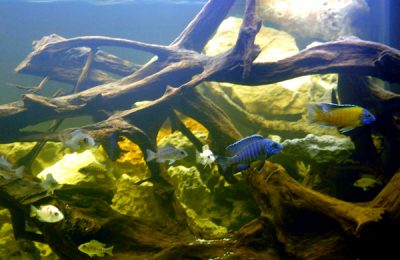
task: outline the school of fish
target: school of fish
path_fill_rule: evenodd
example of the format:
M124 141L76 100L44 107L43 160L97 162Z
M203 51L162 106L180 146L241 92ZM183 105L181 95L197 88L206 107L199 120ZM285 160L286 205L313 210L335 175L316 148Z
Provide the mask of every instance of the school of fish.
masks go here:
M243 138L227 146L226 150L231 156L216 155L210 148L208 144L203 145L202 151L196 151L196 163L211 168L215 163L223 173L234 174L245 170L251 167L253 162L260 162L258 169L260 169L266 160L281 151L284 147L280 143L264 137L258 134L254 134ZM309 119L311 123L318 123L323 126L336 127L342 134L347 133L355 128L373 124L376 119L375 116L366 109L358 106L347 104L338 105L338 104L321 102L309 106ZM60 139L63 143L63 148L75 152L90 149L96 149L98 146L94 138L84 131L80 129L62 133ZM153 151L149 149L146 150L146 162L153 162L162 163L166 162L171 165L177 161L186 158L189 154L184 150L168 144ZM38 207L30 204L30 217L35 218L41 222L52 223L61 222L64 218L63 213L54 205L41 205ZM113 245L109 247L95 239L77 246L79 250L91 257L95 256L104 257L106 254L112 256ZM23 177L24 166L15 168L3 155L0 158L0 176L6 179L19 178ZM353 185L366 191L377 186L382 185L382 181L374 176L368 175L362 175ZM56 189L61 189L62 187L54 178L51 174L47 174L46 178L40 183L41 187L46 190L48 195L53 195ZM82 173L89 174L94 171L104 170L104 165L94 165L80 169Z

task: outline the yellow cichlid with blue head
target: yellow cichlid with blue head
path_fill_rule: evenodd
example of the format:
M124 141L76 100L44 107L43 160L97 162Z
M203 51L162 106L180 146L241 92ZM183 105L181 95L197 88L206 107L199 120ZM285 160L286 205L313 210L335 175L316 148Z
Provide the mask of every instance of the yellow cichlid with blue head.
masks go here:
M330 103L323 102L315 104L311 104L309 110L309 118L311 123L319 123L322 125L337 127L341 133L344 133L358 127L370 124L376 120L373 114L370 113L367 109L357 106L349 104L336 104Z

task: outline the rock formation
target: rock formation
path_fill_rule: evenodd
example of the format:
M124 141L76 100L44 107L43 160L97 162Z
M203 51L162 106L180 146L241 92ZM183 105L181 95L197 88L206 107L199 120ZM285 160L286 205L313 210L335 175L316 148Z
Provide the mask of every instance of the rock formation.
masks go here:
M92 117L94 123L79 127L91 135L101 144L107 164L120 163L120 167L116 167L117 186L94 182L82 182L65 186L49 195L40 184L31 166L32 158L40 158L40 152L44 146L34 146L33 151L10 160L14 165L23 164L27 167L24 178L0 178L0 204L9 210L15 238L47 243L61 259L85 259L89 257L76 249L79 245L94 239L114 246L114 259L144 258L165 259L253 258L258 259L276 259L290 257L305 259L337 258L350 259L398 254L394 241L389 237L398 233L399 191L399 162L394 160L394 153L382 161L373 144L371 134L372 129L388 139L391 151L400 151L398 123L395 118L400 109L399 96L372 84L365 76L373 76L389 82L400 83L400 52L382 44L353 39L324 43L275 60L254 62L262 50L254 41L261 27L261 21L256 18L255 0L247 0L243 20L236 40L227 51L211 56L203 53L205 46L226 16L234 0L210 0L178 37L168 46L154 45L130 40L91 36L68 39L59 38L55 41L39 41L30 55L18 68L22 71L41 67L40 57L55 57L51 64L60 64L67 69L75 69L81 72L73 74L76 81L74 93L52 98L31 94L24 95L21 101L0 106L0 143L60 141L56 131L61 119L85 115ZM379 119L371 128L363 128L350 134L355 151L351 158L360 162L359 167L337 164L342 170L369 171L384 178L384 187L373 194L371 198L362 204L341 200L333 196L347 197L341 191L336 192L323 186L301 184L286 173L292 174L290 160L292 155L299 160L310 160L310 166L301 166L304 176L308 172L324 177L317 172L319 163L332 162L332 157L314 159L311 148L308 156L287 153L285 160L272 157L284 166L268 162L260 172L252 168L242 173L218 175L215 167L206 174L188 161L171 167L153 162L145 162L147 149L155 150L161 142L158 137L166 124L186 137L198 151L206 141L215 153L222 155L227 145L250 133L279 134L283 139L302 138L309 133L319 134L327 131L317 126L310 126L302 116L303 92L292 96L293 102L288 111L301 117L289 122L282 120L264 120L265 115L251 106L251 102L239 101L225 92L205 86L197 88L202 83L211 81L254 86L270 84L302 76L338 72L337 96L340 102L349 102L364 106L376 114ZM122 60L99 52L102 46L116 46L149 52L157 56L136 70ZM29 217L30 205L54 204L64 213L65 220L56 224L44 223ZM116 145L125 137L141 151L135 153L136 163L148 166L125 172L128 156L123 159L124 147ZM90 70L99 67L108 74L116 69L128 71L128 75L117 81L108 78L104 80ZM23 131L24 127L51 120L55 123L46 135L32 130ZM185 118L191 118L207 130L205 140L185 123ZM83 53L80 60L67 55L75 52ZM47 67L42 76L55 75L53 71ZM223 205L216 216L213 207ZM224 218L220 215L225 211L232 216ZM274 104L270 104L269 108L277 114ZM26 229L26 222L36 230ZM142 106L132 106L138 102L142 102ZM197 197L198 205L192 200ZM254 210L250 203L259 208Z

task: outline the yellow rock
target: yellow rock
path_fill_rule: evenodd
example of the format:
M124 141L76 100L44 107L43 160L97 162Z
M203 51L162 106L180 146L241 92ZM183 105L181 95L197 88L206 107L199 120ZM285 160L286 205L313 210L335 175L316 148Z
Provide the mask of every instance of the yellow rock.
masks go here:
M220 88L230 96L233 101L241 106L247 111L251 113L267 117L273 115L288 115L305 114L307 111L308 103L315 100L324 101L328 101L332 87L336 83L335 76L324 76L315 75L300 77L268 85L254 86L244 86L227 83L204 83L204 87ZM262 26L254 42L260 46L261 52L254 62L272 62L289 57L299 52L294 37L285 32ZM210 56L216 55L225 51L232 47L236 41L238 32L242 22L240 18L230 17L223 21L212 40L205 46L205 53Z

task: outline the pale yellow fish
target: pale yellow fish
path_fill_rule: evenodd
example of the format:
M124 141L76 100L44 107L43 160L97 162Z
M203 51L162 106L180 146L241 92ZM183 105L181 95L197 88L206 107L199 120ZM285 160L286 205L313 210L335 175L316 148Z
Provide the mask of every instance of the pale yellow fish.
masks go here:
M106 253L107 254L111 256L113 256L112 249L113 251L113 246L106 248L106 244L104 244L96 240L92 240L88 242L80 245L79 244L78 250L79 250L84 253L85 253L91 257L95 256L104 257Z

